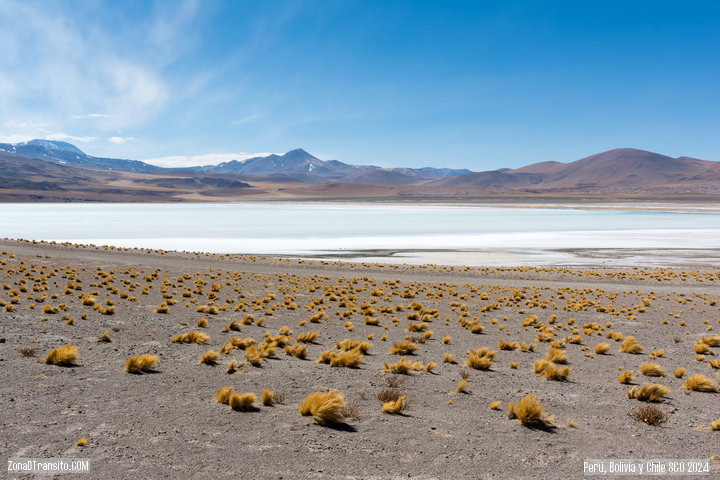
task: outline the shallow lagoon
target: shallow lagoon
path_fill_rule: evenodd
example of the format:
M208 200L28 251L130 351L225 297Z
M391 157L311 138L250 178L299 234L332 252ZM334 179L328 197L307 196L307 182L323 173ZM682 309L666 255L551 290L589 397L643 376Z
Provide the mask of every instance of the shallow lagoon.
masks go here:
M185 204L3 204L0 215L0 236L51 241L209 252L302 255L318 255L358 253L360 259L375 258L374 250L393 251L390 260L404 259L413 263L490 264L499 263L570 263L558 259L569 255L560 251L582 249L655 249L710 250L720 248L720 213L713 211L645 210L611 208L568 208L492 207L469 205L415 205L335 203L245 203ZM453 258L450 251L460 251L463 258ZM516 257L519 253L530 257L525 260ZM474 262L467 253L476 253ZM488 252L495 254L495 260L487 256Z

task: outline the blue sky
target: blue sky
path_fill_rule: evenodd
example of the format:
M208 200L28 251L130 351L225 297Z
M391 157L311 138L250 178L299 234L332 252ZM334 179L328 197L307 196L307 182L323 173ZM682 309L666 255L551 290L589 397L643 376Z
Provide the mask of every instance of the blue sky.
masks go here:
M168 166L211 163L263 153L280 153L301 147L321 158L385 166L441 166L485 170L551 160L566 162L612 148L635 147L670 155L720 160L720 2L710 1L367 1L79 1L0 1L0 141L18 142L38 137L70 141L91 155L141 159Z

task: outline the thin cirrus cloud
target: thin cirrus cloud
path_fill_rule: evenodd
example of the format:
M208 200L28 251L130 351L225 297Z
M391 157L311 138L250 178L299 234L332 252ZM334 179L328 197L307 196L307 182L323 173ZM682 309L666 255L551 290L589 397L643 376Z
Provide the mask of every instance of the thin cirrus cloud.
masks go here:
M134 137L127 137L113 136L109 138L108 137L108 141L115 144L120 145L130 141L136 140L136 138Z
M235 160L241 161L256 157L263 157L272 155L272 153L212 153L203 155L189 156L179 155L145 159L143 161L149 164L169 168L179 168L197 166L214 165Z
M70 118L73 119L89 119L106 118L110 118L111 116L110 114L100 113L88 113L90 114L76 115L71 115Z

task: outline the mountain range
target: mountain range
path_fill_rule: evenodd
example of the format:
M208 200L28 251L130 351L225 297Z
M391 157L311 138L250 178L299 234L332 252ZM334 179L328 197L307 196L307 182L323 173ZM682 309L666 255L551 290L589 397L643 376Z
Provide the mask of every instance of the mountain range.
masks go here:
M479 172L444 168L383 168L372 165L351 165L335 160L324 161L299 148L282 154L180 169L162 168L136 160L92 157L70 143L46 140L33 140L16 144L0 143L0 200L9 201L166 201L231 200L239 198L307 198L382 197L433 198L501 194L505 195L572 194L685 193L720 194L720 163L688 157L673 157L631 148L616 149L589 156L570 163L552 162L533 163L521 168Z

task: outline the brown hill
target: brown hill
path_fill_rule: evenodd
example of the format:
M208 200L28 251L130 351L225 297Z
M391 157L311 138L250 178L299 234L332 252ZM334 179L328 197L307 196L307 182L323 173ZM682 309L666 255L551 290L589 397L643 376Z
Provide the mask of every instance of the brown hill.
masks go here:
M720 184L720 163L685 157L675 158L638 149L623 148L612 150L584 158L571 163L547 162L533 164L513 170L473 173L429 182L428 185L438 185L460 187L507 189L527 188L540 189L605 188L620 189L629 187L710 184Z

